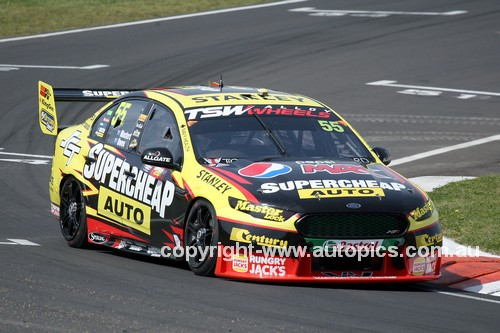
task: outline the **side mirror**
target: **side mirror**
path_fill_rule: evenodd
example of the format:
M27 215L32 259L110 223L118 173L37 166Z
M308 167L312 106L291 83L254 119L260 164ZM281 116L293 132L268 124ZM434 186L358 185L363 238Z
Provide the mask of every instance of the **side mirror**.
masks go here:
M147 149L142 153L141 157L141 161L145 164L176 170L180 171L180 165L173 161L173 157L170 151L166 148L151 148Z
M373 151L378 157L382 162L385 165L389 165L391 161L392 161L390 152L385 148L381 147L375 147L374 146Z

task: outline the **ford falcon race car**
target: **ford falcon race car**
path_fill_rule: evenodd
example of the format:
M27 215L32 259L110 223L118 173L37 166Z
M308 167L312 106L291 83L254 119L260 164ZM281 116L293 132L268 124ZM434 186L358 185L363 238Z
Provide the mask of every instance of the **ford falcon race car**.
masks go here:
M439 248L442 238L438 215L430 198L420 188L386 166L391 161L388 151L382 148L371 148L344 118L322 103L308 97L271 90L240 87L218 87L190 86L143 90L58 89L40 81L38 87L40 127L43 133L56 137L49 188L52 213L56 215L63 235L69 246L80 248L93 244L150 256L186 260L194 273L238 279L276 281L353 282L395 281L410 282L437 279L440 274ZM63 128L58 124L56 101L108 102L83 123Z

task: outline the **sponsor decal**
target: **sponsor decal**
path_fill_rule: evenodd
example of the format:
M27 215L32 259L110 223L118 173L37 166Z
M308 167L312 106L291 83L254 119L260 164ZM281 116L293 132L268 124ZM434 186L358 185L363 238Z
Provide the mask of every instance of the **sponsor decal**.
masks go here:
M136 148L138 144L137 139L134 138L130 143L129 146L130 149Z
M357 165L333 164L328 164L318 163L316 164L300 164L303 174L313 174L317 172L326 172L330 174L343 174L347 173L364 174L371 174L370 170L367 169L362 166Z
M43 125L51 132L53 132L55 128L55 122L54 118L51 114L44 110L41 114L41 120Z
M135 137L139 137L141 133L140 131L136 129L135 131L134 129L133 136Z
M297 191L300 199L314 199L344 197L364 197L385 196L384 191L380 188L338 188L334 189L302 189Z
M245 113L249 110L244 108L244 106L240 105L236 106L217 106L201 108L189 109L185 111L186 117L187 120L191 120L209 118L217 117L234 115L238 116Z
M116 140L116 145L123 148L125 147L126 141L125 141L120 138L114 140Z
M285 266L286 258L271 257L255 256L251 255L249 259L250 267L251 268L247 271L251 274L259 275L261 277L282 277L286 275L286 270Z
M233 227L230 236L230 240L237 242L250 243L254 242L260 246L267 246L287 248L288 242L289 241L280 239L269 237L265 235L256 235L252 234L249 230Z
M235 158L203 158L203 162L209 166L212 167L226 167L228 166L235 161L239 160Z
M372 240L328 240L323 243L323 247L325 250L334 251L364 251L369 250L367 251L375 250L382 246L383 239L376 239Z
M154 168L150 171L150 175L157 179L162 180L163 180L165 173L166 175L166 171L164 168L158 167L152 167Z
M160 151L156 151L154 152L143 156L143 159L147 161L158 162L163 162L168 163L172 162L172 158L164 156L161 156L161 152Z
M127 245L127 243L125 241L121 240L120 242L116 247L116 249L122 249L126 247Z
M189 135L188 131L187 126L183 124L183 125L180 126L180 133L182 140L183 147L186 153L189 152L190 152L190 146L188 143L189 139Z
M417 257L415 258L411 258L410 261L412 261L412 266L411 264L412 270L412 274L416 276L423 275L424 275L426 263L426 258L421 257Z
M60 207L51 202L51 213L56 216L59 217L60 215Z
M103 244L107 242L108 240L106 236L104 235L92 232L88 236L90 241L96 244Z
M422 206L417 208L409 213L410 216L416 221L420 221L429 218L434 210L434 208L433 204L431 200L429 200Z
M40 92L39 90L40 95L46 99L50 99L51 95L50 91L47 87L42 84L40 86Z
M270 95L262 96L258 94L245 94L228 94L212 95L192 97L192 101L199 103L225 101L267 101L272 100L272 101L295 102L304 103L305 99L301 97L286 95Z
M276 115L291 116L306 117L329 118L334 114L325 109L319 110L313 107L307 108L302 108L294 106L287 107L283 106L280 107L268 105L259 106L251 105L233 105L229 106L213 106L189 109L185 111L186 119L191 120L217 117L236 116L240 116L245 114L254 115L252 114L263 115Z
M426 261L425 274L432 274L434 273L436 268L438 256L431 256L433 255L426 257Z
M417 247L428 246L436 246L442 242L442 233L440 233L433 235L423 234L415 236L416 242Z
M368 158L360 157L352 157L352 160L357 163L366 164L370 163L370 160Z
M289 166L276 163L259 162L257 163L253 163L246 167L239 170L238 173L243 176L246 177L265 179L272 178L281 175L287 174L291 172L292 168Z
M161 257L161 250L157 248L153 247L148 247L147 250L147 254L148 254L152 257Z
M316 189L320 190L331 189L337 189L335 188L344 189L354 188L363 189L370 189L377 188L383 190L387 190L400 191L406 188L404 184L393 182L380 182L376 180L365 180L345 179L333 180L329 179L327 180L298 180L279 183L265 183L261 185L262 193L274 193L280 191L286 191L308 189ZM382 191L377 191L378 194L380 192L385 193Z
M116 220L117 215L122 223L133 228L149 235L150 235L150 221L151 209L146 205L124 196L120 196L119 194L104 187L101 187L99 192L98 207L97 212L99 214L115 220Z
M324 277L314 277L317 278L336 277L347 278L363 278L372 277L373 273L374 272L366 271L359 274L358 274L354 272L343 272L339 273L329 272L322 272L322 274L326 276Z
M66 139L61 141L60 148L64 148L63 155L69 158L67 162L66 165L67 166L70 164L74 154L79 154L81 148L78 144L80 141L80 136L81 132L77 129L70 137Z
M244 273L248 271L248 257L244 255L233 255L232 260L232 268L235 272L239 272Z
M128 250L139 252L141 252L143 250L142 247L134 245L130 245L128 248Z
M125 95L129 93L129 91L118 91L94 90L83 90L82 92L85 97L110 97L121 96Z
M143 122L145 122L147 119L147 115L145 114L141 114L138 119L138 121Z
M283 107L285 106L278 107L269 105L267 106L258 106L260 107L251 106L248 110L248 114L267 115L282 115L287 116L308 117L325 118L329 118L334 114L325 110L323 111L319 111L315 108L304 109L297 107Z
M279 209L265 205L252 203L248 201L234 198L229 198L230 206L235 209L244 212L248 213L253 216L259 218L277 222L283 222L290 217L293 213L289 212L285 212L283 209Z
M145 209L137 204L140 202L152 207L147 211L154 210L164 219L166 210L172 203L175 191L175 185L169 181L161 181L156 179L143 170L139 170L136 166L132 166L124 160L114 155L104 148L104 144L100 143L90 148L88 156L97 160L96 162L84 164L83 175L86 179L94 179L102 184L104 184L111 189L124 195L122 200L133 207L143 209ZM124 172L130 172L136 175L135 177L127 177ZM129 202L126 197L133 198L134 201ZM133 221L133 225L140 225L135 223L135 215L133 220L128 221ZM146 211L143 219L146 221ZM104 210L104 202L102 207Z
M220 162L222 158L203 158L204 161L210 166L217 166Z
M104 117L103 120L103 122L108 123L110 122L110 118L108 117Z
M199 175L198 173L197 178L209 185L210 185L223 194L228 190L232 189L232 187L230 186L225 182L221 179L213 174L205 170L200 170Z
M130 140L132 135L131 133L125 131L121 131L119 136L121 136L119 137L125 140Z

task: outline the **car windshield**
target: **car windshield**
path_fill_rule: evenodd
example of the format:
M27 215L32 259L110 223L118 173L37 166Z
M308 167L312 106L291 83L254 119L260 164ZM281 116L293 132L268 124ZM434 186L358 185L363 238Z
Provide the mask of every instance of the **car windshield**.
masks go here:
M324 108L297 106L277 106L253 105L249 106L239 105L189 109L185 111L187 121L196 156L200 159L246 159L256 161L276 159L282 158L300 160L310 159L345 160L367 163L374 160L367 149L345 122L340 119L332 112Z

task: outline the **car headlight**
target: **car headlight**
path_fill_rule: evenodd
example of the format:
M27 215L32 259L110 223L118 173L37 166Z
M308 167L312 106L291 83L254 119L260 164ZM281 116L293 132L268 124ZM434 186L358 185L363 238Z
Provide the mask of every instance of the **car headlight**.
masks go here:
M290 211L283 209L277 208L269 205L249 202L250 201L238 199L233 197L228 197L230 207L234 209L248 214L256 218L263 219L275 222L283 222L289 219L294 213Z

